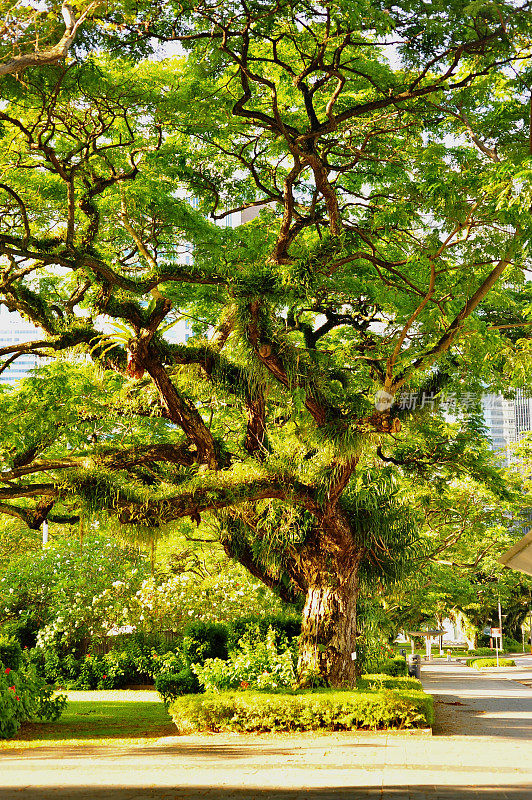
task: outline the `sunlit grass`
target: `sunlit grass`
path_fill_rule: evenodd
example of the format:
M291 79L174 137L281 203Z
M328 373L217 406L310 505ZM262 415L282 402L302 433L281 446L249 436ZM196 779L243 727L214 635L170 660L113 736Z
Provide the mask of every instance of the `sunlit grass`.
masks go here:
M43 723L27 724L22 727L14 738L0 741L0 749L5 749L49 746L54 744L74 746L82 744L119 746L137 744L170 735L175 735L177 731L157 693L145 691L111 690L107 691L67 691L69 702L60 719L53 723Z

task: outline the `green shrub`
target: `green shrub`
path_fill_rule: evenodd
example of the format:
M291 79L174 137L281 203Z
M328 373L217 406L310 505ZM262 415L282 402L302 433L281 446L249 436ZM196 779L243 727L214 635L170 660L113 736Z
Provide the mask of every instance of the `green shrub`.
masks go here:
M376 671L381 674L386 674L392 676L403 676L407 675L407 664L406 659L401 656L396 656L377 663L376 667Z
M37 620L31 617L33 609L30 608L23 610L19 608L20 616L15 619L8 620L2 624L2 634L15 638L19 643L23 647L31 648L35 646L36 641L39 630L39 624ZM0 595L0 604L2 603L2 599Z
M150 682L157 667L157 658L165 650L165 645L160 636L140 633L135 633L116 642L110 652L127 653L129 675L125 683L146 683Z
M96 688L101 689L119 689L131 683L140 682L137 678L138 671L129 651L112 650L93 662L93 668L97 678Z
M293 686L296 680L293 652L288 648L281 650L277 647L275 631L269 628L264 641L259 629L254 632L250 631L241 639L237 650L231 652L227 660L215 659L207 659L203 665L193 663L192 668L204 690L248 689L273 690Z
M22 722L33 720L55 720L59 718L66 704L66 695L53 696L53 688L45 684L43 680L38 677L33 666L29 665L23 665L17 670L12 669L0 662L0 738L9 738L16 733Z
M412 690L392 691L385 690L368 692L352 691L319 690L288 694L270 694L259 692L226 692L184 696L173 702L169 710L180 734L198 731L236 731L253 732L326 730L389 729L425 727L433 722L433 699L421 691Z
M484 658L482 659L476 659L469 662L469 666L479 669L489 667L497 667L497 662L495 658ZM511 667L515 666L515 661L512 659L503 658L499 658L499 667Z
M469 652L470 655L478 656L483 657L494 657L496 652L495 648L481 647ZM510 647L505 639L503 643L504 645L504 651L499 650L499 653L503 652L505 653L519 651L523 650L521 646L517 647L514 646L515 640L510 640Z
M61 662L61 676L64 680L65 683L73 683L78 679L81 669L82 660L70 653L68 653Z
M43 652L44 658L43 670L45 679L50 683L54 683L61 680L62 676L61 663L61 659L58 652L53 647L46 647Z
M24 656L26 663L34 667L37 674L44 677L44 651L40 648L34 647L24 651Z
M227 630L226 626L199 622L187 625L180 641L173 644L178 650L171 650L168 641L159 634L138 633L114 637L111 650L103 655L91 653L79 658L73 652L64 652L56 642L28 651L30 659L39 673L46 681L71 688L91 690L96 689L117 689L132 684L151 683L157 675L164 672L175 675L193 662L203 664L205 659L219 656L227 658ZM195 677L191 685L197 685Z
M56 695L54 687L44 684L37 679L38 689L37 700L33 714L33 718L42 721L49 721L54 722L58 720L67 704L67 695L62 694Z
M235 650L238 646L240 640L251 631L259 630L262 638L265 639L267 633L270 628L274 630L276 634L277 641L290 643L301 634L301 617L296 615L269 615L261 618L251 617L242 617L235 620L230 625L227 645L229 650Z
M421 691L422 687L421 682L416 678L404 676L392 676L382 673L363 674L357 681L357 689L364 690L382 689L413 690Z
M155 687L157 691L161 696L164 703L168 704L183 695L198 693L201 688L197 677L192 671L190 667L185 667L179 672L174 674L170 673L162 673L156 676L155 681Z
M118 689L131 684L151 683L157 673L161 671L161 662L165 656L164 649L167 645L160 636L139 633L128 637L118 637L112 649L103 655L89 654L75 664L73 660L67 664L66 660L60 659L63 666L60 678L68 682L74 679L74 687L80 689ZM73 674L77 669L77 677Z
M88 653L82 661L79 676L75 684L75 688L79 689L88 690L95 689L97 684L97 673L95 669L95 662L97 658Z
M11 636L0 635L0 661L4 666L4 668L8 668L12 670L19 670L22 665L22 649L17 639Z
M509 636L504 636L503 639L504 652L522 652L522 643L521 643Z
M154 675L155 679L159 675L164 673L173 675L177 674L186 667L189 666L185 657L181 651L170 651L156 657L156 666Z
M135 665L128 651L113 651L101 656L89 654L80 662L78 675L74 682L67 681L73 688L86 690L99 689L119 689L131 683L138 682L144 676L139 676Z
M192 622L185 626L181 649L187 664L203 664L208 659L226 659L228 655L227 643L228 639L228 630L225 625L205 622Z
M488 647L480 647L482 648L477 648L473 651L471 651L472 656L473 655L482 657L483 656L493 656L495 652L495 650Z

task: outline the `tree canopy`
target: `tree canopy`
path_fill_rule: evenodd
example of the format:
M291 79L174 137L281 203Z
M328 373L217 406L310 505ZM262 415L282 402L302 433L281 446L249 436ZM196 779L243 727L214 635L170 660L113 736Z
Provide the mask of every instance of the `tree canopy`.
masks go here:
M530 289L525 278L529 266L531 25L528 4L387 2L340 0L316 5L299 0L198 2L87 7L75 13L76 34L57 63L31 62L4 72L0 116L0 246L2 303L31 320L43 333L36 341L0 348L5 367L26 352L60 359L19 391L3 391L1 511L38 528L45 519L72 517L79 502L115 516L121 525L149 529L185 517L216 513L225 550L289 602L306 598L301 671L316 669L337 683L353 678L357 637L356 602L364 576L392 579L418 546L428 507L462 474L505 490L488 463L473 406L482 386L500 387L511 373L526 381L529 347ZM171 323L189 319L195 335L185 343L174 341ZM22 55L30 26L21 20L11 62ZM439 410L464 411L469 423L451 425L435 411ZM53 7L46 23L46 38L58 42Z

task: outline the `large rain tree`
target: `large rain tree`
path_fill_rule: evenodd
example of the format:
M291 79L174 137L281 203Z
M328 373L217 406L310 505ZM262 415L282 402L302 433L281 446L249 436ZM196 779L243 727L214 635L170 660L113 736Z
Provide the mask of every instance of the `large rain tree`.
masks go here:
M34 341L0 348L5 368L26 353L65 358L18 392L3 391L1 511L37 528L46 520L71 518L81 502L129 528L153 530L182 518L216 517L224 549L288 602L304 603L300 672L318 672L336 686L352 680L357 668L357 599L370 581L394 577L414 546L422 521L403 490L410 471L419 483L442 485L462 471L474 473L480 446L473 432L450 426L431 411L446 391L447 406L502 378L506 364L525 368L530 292L524 281L530 232L530 20L527 4L388 2L236 0L87 10L58 63L25 62L2 79L0 174L1 302L43 330ZM187 319L194 335L185 343L176 341L171 323ZM64 34L48 22L51 41Z

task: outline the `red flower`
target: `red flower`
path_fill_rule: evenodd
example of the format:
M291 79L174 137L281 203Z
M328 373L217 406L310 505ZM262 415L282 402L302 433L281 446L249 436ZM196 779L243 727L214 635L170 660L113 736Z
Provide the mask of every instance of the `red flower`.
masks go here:
M12 686L8 688L14 692L16 691L16 689L15 685Z
M20 701L20 697L18 696L16 696L16 700L19 701Z
M249 687L249 683L245 681L241 681L240 685L242 689L247 689Z
M6 668L5 671L6 676L11 670L11 668Z
M102 676L104 680L105 679L107 678L107 675L104 675Z

